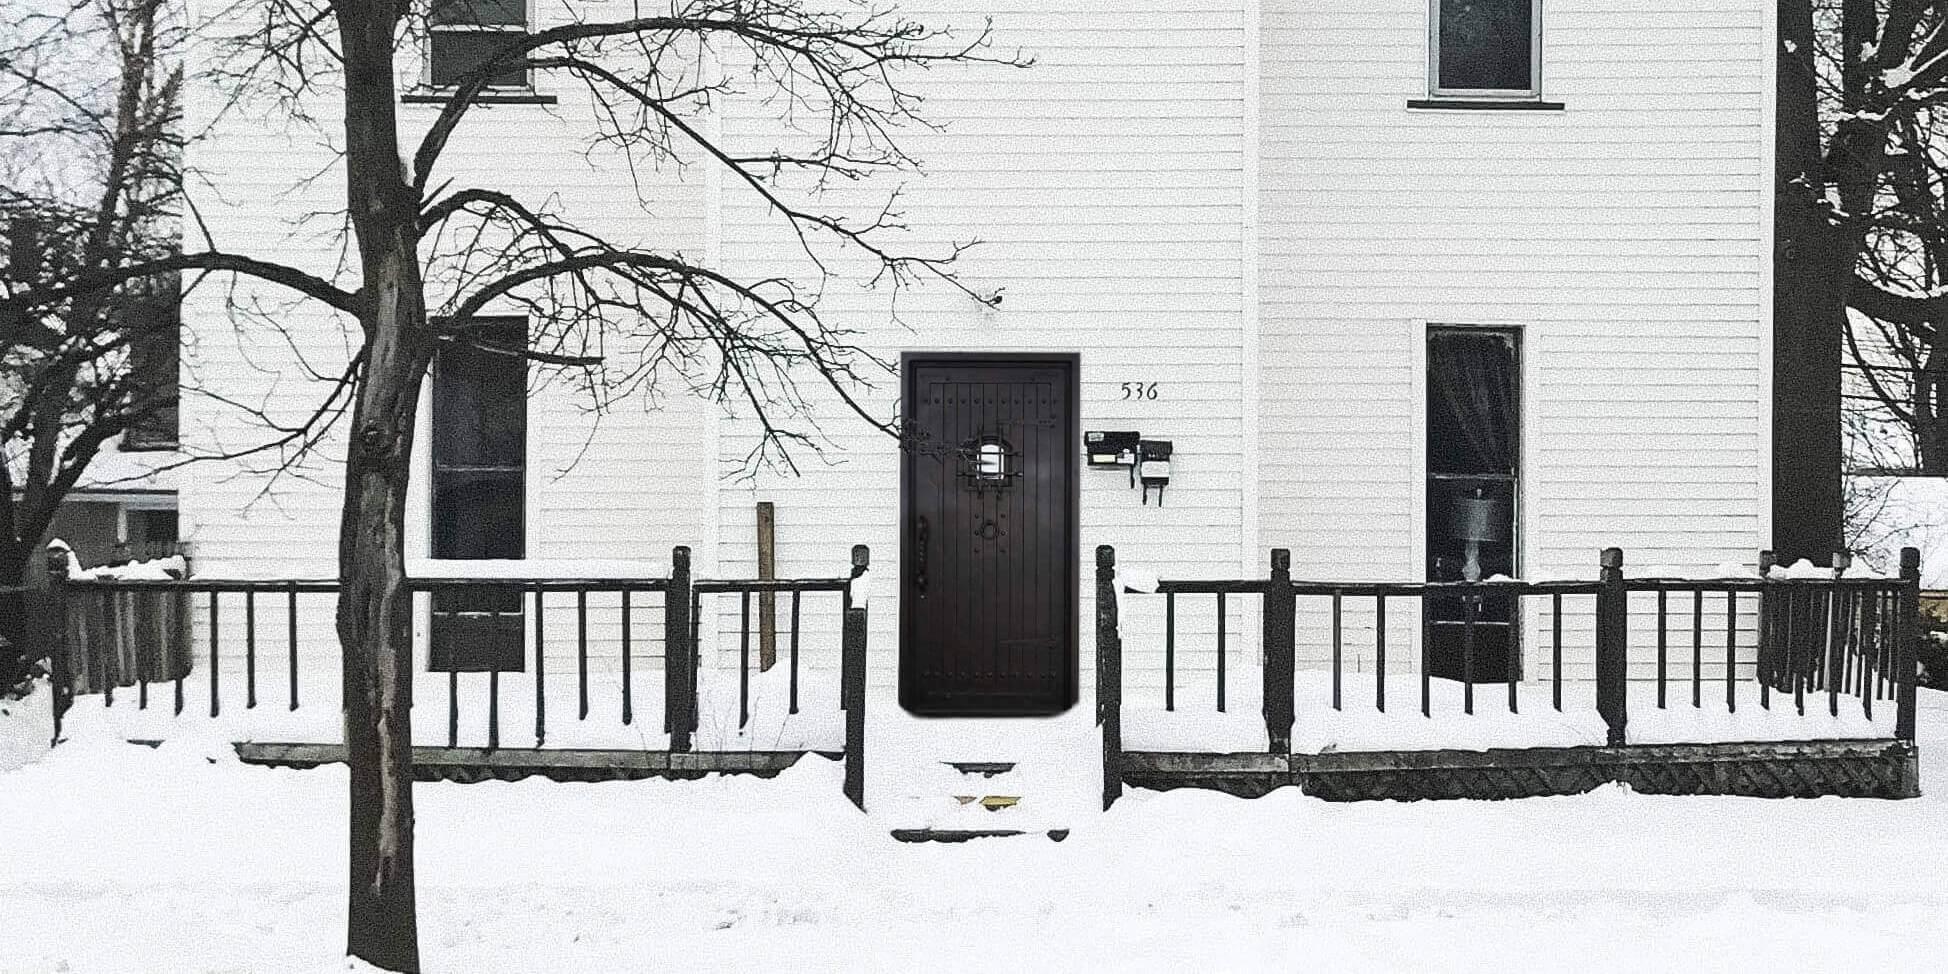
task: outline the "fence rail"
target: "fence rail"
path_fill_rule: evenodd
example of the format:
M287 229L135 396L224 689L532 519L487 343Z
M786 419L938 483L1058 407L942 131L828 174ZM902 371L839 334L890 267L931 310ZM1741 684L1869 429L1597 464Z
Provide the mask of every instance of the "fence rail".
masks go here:
M585 723L591 715L590 626L591 596L600 597L599 609L617 615L620 724L636 723L637 611L662 609L663 726L671 753L696 752L700 727L701 623L706 598L733 597L742 602L737 703L740 730L752 722L751 595L769 593L790 599L787 713L800 713L804 602L832 594L839 600L839 687L833 705L844 712L845 794L863 808L866 608L852 603L851 583L869 567L870 553L864 545L853 547L848 575L799 579L693 579L688 547L675 547L667 576L625 578L416 576L405 581L408 592L425 596L433 611L485 623L474 631L521 641L521 615L533 618L527 653L503 659L490 652L484 666L448 660L444 668L446 745L458 748L463 709L462 673L485 673L484 700L487 748L503 747L503 674L526 672L533 685L533 748L547 747L550 731L549 646L562 635L547 624L550 613L572 612L574 720ZM136 687L136 709L149 709L151 682L171 684L173 715L189 709L190 653L166 672L145 660L124 669L95 665L107 654L144 636L187 649L192 608L202 610L203 675L210 718L222 717L226 706L254 710L260 706L260 662L275 662L286 672L278 702L291 712L304 706L302 596L338 595L337 579L148 579L70 578L65 552L49 556L44 604L47 651L56 682L55 742L78 685L100 691L104 708L114 708L117 684ZM122 641L136 600L175 606L170 632L150 632ZM281 631L260 632L259 614L278 616ZM242 655L241 688L229 684L233 678L235 654ZM448 599L465 609L439 609L441 599Z
M1708 685L1722 684L1724 717L1736 716L1742 701L1782 720L1808 716L1808 697L1831 717L1841 717L1844 701L1855 701L1864 720L1873 726L1877 700L1893 704L1892 732L1866 734L1913 742L1919 583L1919 552L1906 549L1898 578L1777 577L1768 555L1760 558L1760 577L1711 579L1626 578L1622 550L1603 551L1596 581L1339 582L1293 579L1289 551L1273 550L1266 579L1162 580L1144 591L1163 600L1162 706L1166 716L1182 709L1180 615L1215 602L1214 711L1228 714L1234 705L1229 600L1255 597L1260 603L1263 645L1257 686L1265 752L1291 755L1298 714L1298 638L1302 604L1330 618L1322 644L1329 645L1327 699L1313 719L1329 720L1358 705L1347 692L1348 612L1371 612L1371 642L1358 648L1371 658L1371 716L1402 722L1389 678L1401 676L1401 646L1389 646L1388 608L1404 605L1420 614L1417 710L1422 721L1436 716L1437 681L1460 697L1451 707L1464 718L1483 711L1485 692L1506 698L1496 709L1520 718L1524 685L1547 684L1547 709L1557 714L1594 713L1607 746L1631 744L1632 683L1653 683L1656 713L1673 710L1672 684L1689 687L1690 709L1705 715ZM1097 549L1097 718L1103 729L1105 807L1120 794L1125 726L1123 674L1125 646L1114 548ZM1458 643L1455 672L1436 674L1432 627L1444 625ZM1593 671L1593 701L1565 699L1565 670L1587 664ZM1501 674L1484 665L1479 643L1492 624L1504 628ZM1525 680L1520 646L1531 621L1545 654ZM1633 617L1633 602L1655 604L1654 613ZM1573 637L1565 641L1565 616L1579 618ZM1760 732L1785 733L1782 724L1761 724ZM1654 651L1649 646L1644 624L1655 624ZM1499 622L1484 617L1493 605L1504 615ZM1513 738L1495 746L1531 746Z

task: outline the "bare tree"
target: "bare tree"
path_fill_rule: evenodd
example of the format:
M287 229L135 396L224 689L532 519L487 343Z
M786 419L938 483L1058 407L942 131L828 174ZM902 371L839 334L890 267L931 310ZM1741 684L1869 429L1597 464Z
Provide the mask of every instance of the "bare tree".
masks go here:
M1948 476L1948 336L1943 336L1940 296L1948 293L1948 121L1936 105L1919 108L1896 128L1897 151L1891 153L1866 238L1850 300L1854 312L1846 337L1849 372L1848 407L1879 429L1878 441L1897 449L1894 457L1859 457L1873 471Z
M176 281L170 276L115 278L118 269L174 252L180 184L181 21L163 0L70 0L64 5L28 5L0 21L0 221L7 239L0 271L0 390L0 586L18 586L60 505L107 442L175 403L175 386L154 383L135 364L160 343L173 343ZM13 650L0 650L0 696L20 691L39 665L31 644L16 630L24 615L17 601L1 612ZM10 301L105 274L115 285L88 291L58 305Z
M464 343L581 374L597 396L625 395L659 370L677 372L704 395L746 406L762 430L753 461L790 464L793 448L817 445L799 417L807 403L802 380L825 388L865 421L891 434L894 422L863 405L858 389L889 369L818 308L823 278L841 257L866 261L869 280L896 290L926 279L976 295L954 278L958 244L934 253L912 253L889 242L902 227L891 197L875 218L856 220L801 191L804 178L839 182L916 165L897 145L901 127L925 123L905 77L914 70L973 63L1025 64L988 53L986 30L960 38L859 1L820 6L798 0L664 0L659 11L611 21L576 21L516 35L447 87L437 120L414 145L401 144L394 62L429 14L412 0L250 0L239 7L249 30L221 39L228 53L212 79L231 92L273 92L298 119L317 98L338 98L351 265L336 279L208 245L23 292L1 306L16 314L71 307L117 282L174 270L238 273L283 286L357 321L359 350L298 435L313 443L317 427L351 413L339 551L339 638L344 649L345 739L352 773L348 952L386 969L418 970L412 827L410 599L404 585L403 536L412 440L422 376L442 343ZM620 243L502 187L450 184L441 156L496 75L529 71L587 91L597 108L590 139L644 161L683 154L717 168L734 189L756 195L811 255L816 280L740 276L683 254ZM781 148L753 156L716 141L701 121L734 91L759 92L780 114ZM527 347L496 344L483 320L512 305L532 318Z
M1932 454L1936 449L1941 359L1932 336L1948 295L1926 284L1932 271L1931 239L1940 235L1934 135L1937 108L1948 100L1948 18L1939 0L1783 0L1779 5L1775 330L1775 547L1783 559L1821 559L1841 542L1844 503L1841 492L1843 367L1850 353L1867 396L1909 424ZM1850 327L1849 308L1881 323L1891 341L1875 344Z

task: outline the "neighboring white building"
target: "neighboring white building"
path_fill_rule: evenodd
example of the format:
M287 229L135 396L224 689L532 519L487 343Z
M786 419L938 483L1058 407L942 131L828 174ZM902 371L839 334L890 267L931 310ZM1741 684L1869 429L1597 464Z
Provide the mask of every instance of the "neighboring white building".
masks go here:
M910 0L908 14L968 27L991 15L996 49L1032 54L1035 66L942 69L910 79L941 129L904 135L927 175L905 180L903 209L920 245L980 238L959 269L974 289L1005 294L995 308L940 287L904 294L897 326L882 294L834 284L822 308L922 381L1031 382L986 394L925 386L905 414L966 458L909 453L915 477L904 490L900 448L834 404L818 414L831 462L800 456L800 475L736 476L756 438L747 417L693 399L672 382L657 401L592 417L569 382L545 383L499 428L524 446L499 474L491 446L446 484L476 506L445 511L486 539L530 561L667 560L672 545L691 545L700 578L756 574L755 504L774 504L780 577L843 575L849 544L870 544L882 587L872 610L874 680L891 684L901 655L900 607L925 569L935 610L910 611L908 644L961 640L998 617L986 672L930 687L932 708L1058 709L1077 656L1087 670L1091 550L1111 543L1124 563L1187 579L1264 576L1269 548L1290 548L1298 578L1382 580L1503 573L1529 578L1592 578L1601 547L1624 547L1630 564L1697 574L1756 559L1769 534L1772 4L1758 0L1510 0L1461 4L1410 0ZM480 106L457 133L435 181L500 187L623 239L641 239L746 273L796 272L805 265L761 200L702 165L641 173L648 206L615 158L586 154L583 94L544 87L530 101ZM344 194L325 139L243 106L193 147L198 210L220 245L333 274L342 254L338 221L303 217L342 209ZM324 577L335 571L342 439L330 439L300 473L266 484L268 457L180 472L181 527L202 575ZM311 410L346 359L357 329L309 304L266 306L288 333L230 324L221 287L187 296L185 366L201 386L293 421ZM1079 435L1130 430L1172 445L1163 498L1132 487L1130 470L1090 468ZM231 449L263 434L232 410L190 397L181 427L187 446ZM776 108L746 93L704 123L735 144L768 151L777 139ZM466 402L460 389L428 391L419 440L417 558L432 558L434 402ZM1004 351L1027 372L926 372L922 359L951 352L955 369ZM1056 558L1079 592L1041 581L980 589L972 579L1024 579L1038 557ZM1502 17L1487 36L1451 27L1447 52L1429 55L1442 15ZM926 412L954 396L1009 400L1015 414ZM893 181L835 191L836 205L877 206ZM1371 611L1349 614L1349 652L1365 665ZM1248 611L1238 606L1230 652L1255 659ZM1389 620L1396 647L1411 647L1420 626L1404 610ZM892 416L901 384L889 375L871 401ZM401 123L417 133L438 107L405 104ZM1324 635L1301 626L1301 653L1325 654ZM1201 610L1187 632L1206 640L1215 620ZM190 100L193 120L213 117L206 92ZM544 24L562 16L555 0L534 0ZM919 565L920 517L927 517L928 565ZM588 17L626 3L575 4ZM1161 679L1132 662L1130 684ZM336 104L315 106L328 131Z

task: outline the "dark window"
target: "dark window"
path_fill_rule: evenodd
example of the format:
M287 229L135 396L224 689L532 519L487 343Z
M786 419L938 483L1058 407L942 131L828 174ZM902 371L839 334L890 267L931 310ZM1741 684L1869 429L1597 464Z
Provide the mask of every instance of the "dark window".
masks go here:
M450 86L472 73L505 48L524 39L528 31L526 0L436 0L430 13L428 47L429 79L434 86ZM527 88L528 72L524 67L514 66L496 70L486 83L493 88Z
M1521 395L1517 336L1513 331L1453 327L1430 329L1427 348L1426 517L1427 579L1434 581L1477 581L1499 575L1517 576ZM1437 677L1496 682L1519 676L1518 608L1514 597L1489 593L1463 596L1430 596L1426 601L1427 667ZM1470 653L1468 617L1475 617Z
M127 512L128 530L128 539L132 545L142 545L153 551L176 545L179 539L179 516L177 511L172 509L135 509ZM143 558L164 557L156 554L145 554Z
M1434 92L1442 94L1534 94L1537 90L1538 0L1435 0L1437 22L1434 27L1435 71Z
M468 342L447 341L436 356L432 385L431 496L431 555L437 559L519 559L525 557L526 361L519 352L526 346L525 320L493 321L470 330ZM471 589L434 595L430 663L435 670L519 670L523 664L522 595L515 589Z
M131 451L175 449L179 441L180 338L180 305L172 286L164 298L137 305L131 313L130 326L136 330L129 347L131 372L135 380L134 418L124 433L121 449Z

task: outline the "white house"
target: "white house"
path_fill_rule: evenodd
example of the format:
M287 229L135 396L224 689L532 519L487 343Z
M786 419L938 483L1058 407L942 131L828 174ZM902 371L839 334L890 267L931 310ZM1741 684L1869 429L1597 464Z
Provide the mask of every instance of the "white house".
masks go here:
M1090 663L1091 550L1113 544L1121 562L1180 578L1263 578L1270 548L1291 550L1295 577L1373 581L1487 577L1594 578L1601 547L1689 576L1754 561L1769 539L1772 4L1755 0L1016 0L909 0L907 14L968 28L991 16L995 50L1032 55L1034 65L940 69L910 79L939 128L902 135L927 175L906 180L900 201L916 247L978 238L959 271L993 306L943 287L904 293L894 321L885 292L831 285L822 308L903 369L870 392L869 408L904 420L911 451L830 401L816 413L826 457L800 456L797 475L746 468L756 435L747 412L705 403L666 381L656 397L594 415L571 383L475 362L431 376L418 444L415 572L524 571L523 566L454 566L454 556L526 560L528 573L617 560L659 564L687 544L701 579L757 575L757 505L772 505L778 577L842 576L853 543L873 550L870 675L920 713L1049 713L1067 710ZM706 164L634 172L588 145L587 95L544 84L475 108L454 137L435 183L496 186L602 229L745 273L802 272L804 260L764 201ZM268 251L330 278L342 257L337 212L345 197L328 139L261 105L226 108L207 90L191 98L191 119L214 127L193 149L198 212L225 249ZM181 531L203 576L323 578L334 573L342 439L331 438L299 472L270 479L266 455L181 471ZM186 296L184 369L202 385L289 422L313 410L355 343L352 324L265 292L280 331L231 322L238 294L207 286ZM768 152L781 137L778 108L748 91L700 122L732 144ZM263 434L233 408L190 396L182 406L185 445L231 449ZM1481 642L1478 679L1505 679L1541 618L1504 604L1505 634ZM1169 448L1166 486L1135 482L1166 468L1093 465L1084 435L1133 433L1139 462ZM498 30L622 12L622 0L533 0ZM1184 681L1209 680L1216 616L1186 609ZM1388 619L1394 672L1419 669L1420 620L1403 609ZM1130 638L1126 685L1161 685L1161 640ZM1348 607L1348 666L1372 669L1372 609ZM401 59L407 91L429 85L464 42ZM1227 623L1232 664L1255 663L1251 612L1234 602ZM875 207L893 181L834 189L830 205ZM837 627L807 623L807 652L830 665ZM408 95L401 125L417 134L439 110ZM1300 625L1301 658L1328 658L1326 630ZM1452 645L1426 654L1437 675L1458 676ZM613 630L594 636L597 664L615 655ZM735 621L736 599L722 599L708 625ZM330 131L336 103L311 106Z

